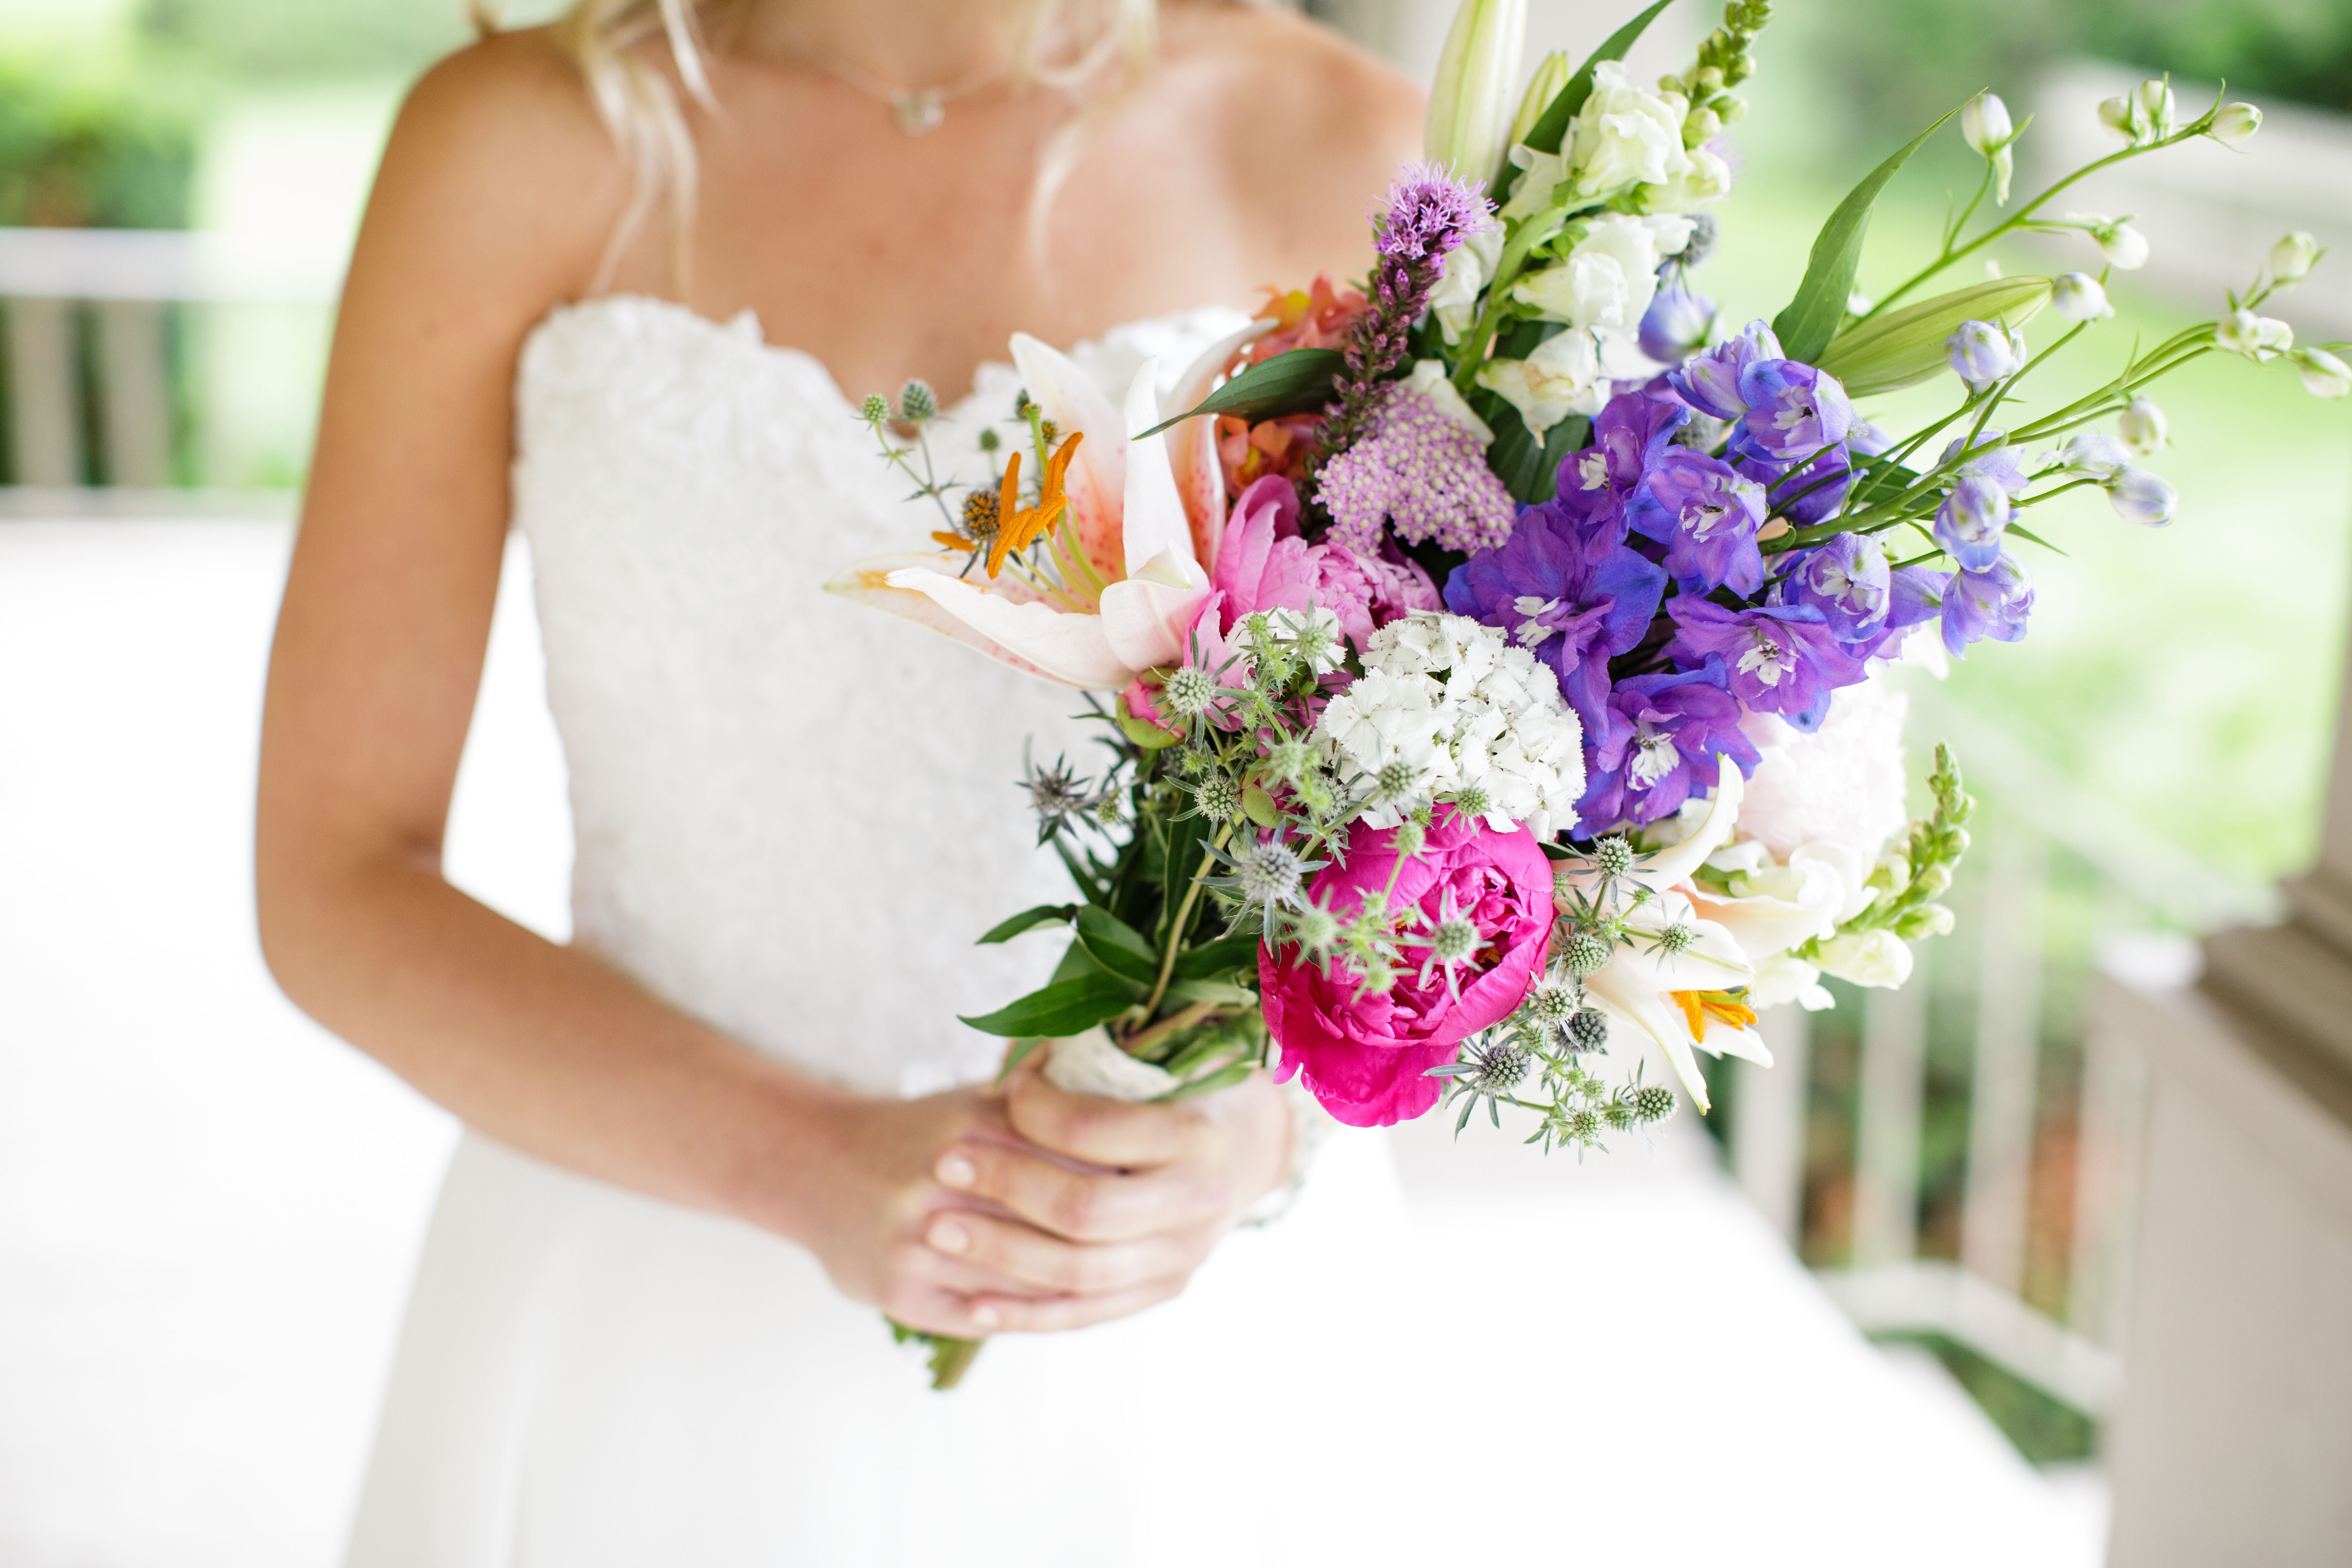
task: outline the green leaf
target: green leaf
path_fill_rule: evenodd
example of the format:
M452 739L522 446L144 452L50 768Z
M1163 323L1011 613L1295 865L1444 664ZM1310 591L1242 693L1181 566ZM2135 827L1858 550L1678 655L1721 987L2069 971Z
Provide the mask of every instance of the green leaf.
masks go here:
M1157 978L1158 958L1141 935L1101 908L1090 905L1078 910L1076 921L1077 941L1104 969L1147 987Z
M1993 279L1946 293L1914 305L1874 316L1842 330L1816 363L1819 368L1836 376L1851 396L1869 396L1916 384L1944 372L1948 366L1948 339L1967 320L1998 321L2015 328L2032 318L2051 297L2050 279L2027 276Z
M1499 416L1489 420L1498 433L1487 453L1489 464L1516 500L1528 504L1549 500L1554 492L1559 467L1570 453L1581 447L1589 432L1590 421L1581 416L1570 416L1551 426L1540 441L1529 432L1515 409L1505 404Z
M1591 92L1598 63L1622 60L1651 23L1674 1L1659 0L1604 40L1565 85L1523 140L1535 152L1558 153L1570 121L1582 108ZM1518 171L1515 168L1502 195L1507 196L1507 184L1515 183Z
M1057 833L1052 840L1053 847L1078 889L1090 905L1100 905L1106 901L1107 891L1087 865L1079 858Z
M1127 739L1146 752L1156 751L1176 744L1183 739L1181 733L1166 730L1120 710L1114 717L1114 721L1120 731Z
M1209 1003L1224 1007L1244 1008L1257 1005L1258 998L1254 992L1232 984L1208 979L1189 979L1171 984L1167 997L1180 1004Z
M2067 556L2068 552L2012 521L2006 531L2050 551L2063 557Z
M1773 320L1772 328L1787 358L1815 364L1831 344L1845 317L1872 210L1882 189L1927 140L1958 110L1948 111L1866 176L1834 211L1815 241L1805 276L1794 300Z
M1015 1039L1009 1048L992 1086L1001 1086L1022 1062L1045 1042L1042 1036Z
M1057 1037L1075 1035L1113 1018L1140 999L1141 987L1115 974L1098 973L1050 984L994 1012L978 1016L961 1016L961 1021L982 1032L998 1036Z
M1242 798L1243 809L1249 820L1262 827L1272 828L1281 821L1281 814L1272 797L1263 785L1254 781L1244 786Z
M979 938L976 944L982 945L1001 943L1042 925L1067 922L1076 912L1076 905L1040 905L1021 912L1002 922Z
M1255 933L1230 935L1180 953L1174 973L1179 979L1202 979L1230 973L1246 966L1255 971L1260 939Z
M1286 415L1318 412L1332 401L1334 383L1344 368L1344 355L1337 350L1304 348L1286 351L1246 368L1214 391L1195 408L1173 416L1131 438L1139 440L1166 430L1185 420L1204 414L1230 415L1253 422Z

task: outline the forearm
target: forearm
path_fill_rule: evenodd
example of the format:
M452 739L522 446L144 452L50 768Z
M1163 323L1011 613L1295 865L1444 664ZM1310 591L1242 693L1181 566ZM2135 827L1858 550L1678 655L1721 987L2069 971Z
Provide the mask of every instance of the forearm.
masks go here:
M271 968L296 1004L474 1128L516 1149L576 1172L677 1203L734 1215L801 1239L849 1097L760 1056L663 1003L584 953L547 942L450 887L424 858L387 851L331 872L263 873L263 942Z

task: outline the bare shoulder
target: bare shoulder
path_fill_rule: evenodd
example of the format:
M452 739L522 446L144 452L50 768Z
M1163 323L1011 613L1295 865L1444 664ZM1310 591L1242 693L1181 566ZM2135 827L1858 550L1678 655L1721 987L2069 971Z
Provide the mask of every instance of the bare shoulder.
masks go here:
M1276 239L1285 261L1311 269L1353 269L1370 258L1364 215L1402 163L1420 156L1425 103L1423 89L1388 64L1328 28L1286 11L1269 7L1171 5L1165 9L1170 67L1214 80L1212 97L1231 185L1248 216Z
M607 236L625 207L630 180L578 69L541 27L492 36L440 61L417 82L403 106L385 151L354 268L354 284L373 263L462 265L496 292L503 283L561 296L584 289Z

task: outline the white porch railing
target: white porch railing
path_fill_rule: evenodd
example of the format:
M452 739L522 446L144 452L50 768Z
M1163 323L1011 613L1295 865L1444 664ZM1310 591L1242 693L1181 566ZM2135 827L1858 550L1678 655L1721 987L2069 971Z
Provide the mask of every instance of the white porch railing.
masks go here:
M338 292L345 258L341 245L315 237L131 230L0 229L0 310L5 310L9 468L16 487L55 490L94 485L150 490L172 484L175 397L168 334L173 311L217 304L328 305ZM86 359L81 336L86 323L92 339Z
M1736 1063L1728 1158L1737 1178L1790 1243L1810 1252L1829 1291L1865 1331L1883 1336L1936 1335L1953 1341L2095 1419L2110 1412L2120 1385L2120 1336L2145 1089L2137 1056L2082 1026L2081 1005L2094 963L2178 981L2195 965L2192 936L2225 924L2273 917L2274 895L2230 882L2129 825L1991 726L1923 691L1915 695L1915 732L1950 739L1983 808L1970 828L1976 840L1951 897L1962 917L1959 934L1919 944L1920 971L1902 991L1845 994L1860 1022L1849 1121L1815 1108L1827 1095L1812 1034L1847 1020L1783 1009L1763 1020L1779 1064L1768 1070ZM1954 1227L1949 1192L1937 1193L1943 1258L1922 1252L1931 1057L1948 1085L1965 1060L1965 1134ZM2062 1255L2044 1241L2030 1279L2036 1219L2069 1232Z

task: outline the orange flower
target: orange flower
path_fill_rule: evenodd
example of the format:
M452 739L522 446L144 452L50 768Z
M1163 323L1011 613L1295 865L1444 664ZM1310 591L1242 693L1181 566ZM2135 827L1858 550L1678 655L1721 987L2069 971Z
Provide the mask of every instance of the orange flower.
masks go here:
M1010 455L999 494L999 530L989 554L988 575L995 578L1007 556L1026 549L1034 539L1056 522L1068 501L1064 488L1069 464L1083 438L1083 432L1075 432L1047 458L1038 505L1028 509L1017 509L1020 458L1018 450Z
M1757 1022L1755 1011L1724 993L1681 990L1667 993L1684 1012L1695 1040L1705 1040L1707 1018L1712 1017L1743 1029Z

